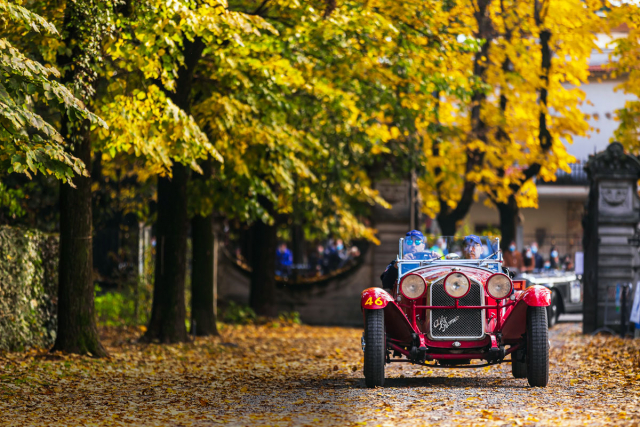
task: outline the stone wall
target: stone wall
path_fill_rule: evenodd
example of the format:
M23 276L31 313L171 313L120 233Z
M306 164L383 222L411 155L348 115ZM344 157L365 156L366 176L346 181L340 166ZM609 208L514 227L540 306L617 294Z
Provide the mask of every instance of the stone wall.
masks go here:
M362 263L357 267L332 279L309 285L279 285L277 299L280 311L298 311L303 322L309 324L362 326L362 313L360 307L360 297L362 290L371 287L379 287L381 274L389 263L395 259L398 253L398 241L409 230L411 218L411 198L408 194L411 190L408 180L398 183L386 181L376 185L381 193L392 205L392 209L374 208L375 226L380 245L371 244L363 257ZM223 300L231 300L243 304L248 304L249 298L250 283L248 275L224 255L220 255L218 282L218 299Z
M294 285L279 285L277 299L279 303L278 310L284 312L295 311L299 312L302 322L309 324L362 326L362 314L360 308L360 295L363 289L372 286L372 276L375 276L371 265L372 253L370 249L364 256L364 262L358 267L335 278L314 284ZM247 305L249 300L250 282L248 274L236 265L227 257L223 255L220 258L218 282L218 298L222 300L230 300Z

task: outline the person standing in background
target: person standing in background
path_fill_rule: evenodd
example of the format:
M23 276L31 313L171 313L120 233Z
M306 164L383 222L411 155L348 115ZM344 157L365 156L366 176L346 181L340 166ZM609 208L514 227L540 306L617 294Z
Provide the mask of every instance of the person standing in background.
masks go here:
M327 268L328 272L332 272L340 267L341 259L337 247L337 243L333 239L329 239L325 247L324 256L327 262Z
M561 264L558 251L555 246L552 246L550 252L550 268L553 269L559 269L561 268Z
M525 248L523 260L523 272L531 272L534 270L535 266L535 258L533 253L530 247L526 246Z
M322 260L324 249L322 245L318 245L315 251L311 251L308 257L310 270L311 270L312 277L318 276L322 275Z
M522 255L519 251L517 251L515 242L513 240L509 246L508 250L503 254L504 266L512 269L516 269L518 272L522 272L524 267Z
M544 268L544 260L542 256L538 253L538 246L537 242L533 242L531 245L531 251L533 255L535 261L534 266L534 270L540 270Z
M340 259L339 263L338 264L338 268L342 268L346 262L347 260L347 252L345 248L344 243L342 239L337 239L336 242L336 250L337 254Z
M277 260L277 269L280 274L279 275L286 278L290 275L293 262L292 254L285 243L281 243L278 248L276 252Z
M568 254L563 257L562 262L562 266L563 270L568 271L572 271L574 270L573 257Z

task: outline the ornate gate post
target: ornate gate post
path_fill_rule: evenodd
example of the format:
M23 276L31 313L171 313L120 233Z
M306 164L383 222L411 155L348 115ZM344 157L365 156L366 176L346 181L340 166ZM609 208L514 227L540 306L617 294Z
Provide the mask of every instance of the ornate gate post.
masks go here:
M636 157L624 153L623 146L615 141L605 150L590 157L585 169L590 180L590 192L586 211L583 220L584 236L583 240L584 254L584 310L583 333L590 333L604 326L606 321L614 317L616 312L615 286L619 284L636 283L638 249L631 244L640 220L640 199L637 193L637 182L640 177L640 161Z

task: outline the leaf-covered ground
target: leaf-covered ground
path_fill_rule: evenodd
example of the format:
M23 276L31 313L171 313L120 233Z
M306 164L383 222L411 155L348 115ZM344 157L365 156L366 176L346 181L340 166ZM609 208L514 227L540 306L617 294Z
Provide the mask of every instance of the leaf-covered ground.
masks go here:
M0 355L0 423L4 425L213 425L217 424L286 426L291 425L490 425L640 425L640 340L581 336L579 324L559 324L552 330L551 385L542 389L530 388L525 380L512 379L509 364L471 370L432 369L402 364L391 364L384 388L368 389L364 387L359 329L300 326L226 326L220 338L199 339L189 344L168 346L136 344L133 331L103 331L112 358L104 360L33 352Z

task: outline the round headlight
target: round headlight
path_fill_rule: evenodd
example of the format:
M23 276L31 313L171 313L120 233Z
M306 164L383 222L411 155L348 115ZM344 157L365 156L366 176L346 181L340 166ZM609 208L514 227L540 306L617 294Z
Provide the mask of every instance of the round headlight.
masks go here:
M503 274L499 273L495 274L488 279L486 287L487 291L491 297L497 300L503 299L510 295L513 286L511 281L509 277Z
M454 298L460 298L466 296L470 289L470 282L468 278L462 273L457 272L453 272L446 277L444 281L444 289L446 293L450 296Z
M420 275L411 274L406 276L402 280L400 287L401 292L406 298L411 299L416 299L421 297L424 293L426 289L426 285L424 280Z

